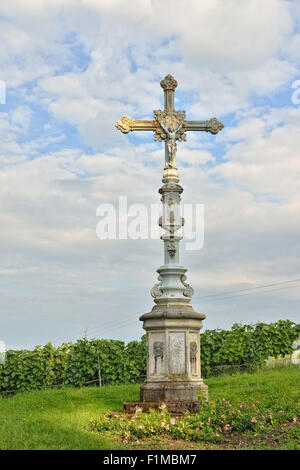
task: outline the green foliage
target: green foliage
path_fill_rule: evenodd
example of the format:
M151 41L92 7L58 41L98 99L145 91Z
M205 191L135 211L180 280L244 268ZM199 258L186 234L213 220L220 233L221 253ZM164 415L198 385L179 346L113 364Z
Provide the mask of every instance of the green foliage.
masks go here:
M299 409L296 405L291 405L285 409L280 406L267 407L257 401L253 403L242 403L237 406L234 406L224 398L209 402L207 401L201 403L201 412L191 415L187 412L182 416L173 416L162 406L160 410L152 410L148 413L144 413L138 408L132 417L125 413L108 412L95 419L90 418L90 429L101 433L109 431L121 437L124 443L134 440L159 436L194 441L219 442L225 434L235 431L249 431L258 432L277 425L283 422L297 422L300 414Z
M212 369L216 366L234 365L238 364L250 367L261 366L269 356L283 356L292 352L292 342L300 336L300 325L287 320L279 320L278 322L269 324L259 323L255 325L248 325L234 324L231 330L206 330L201 336L201 362L202 374L207 377L211 375Z
M123 341L99 339L88 340L87 338L80 339L75 343L65 343L56 348L50 342L43 347L38 346L32 351L24 350L7 352L5 364L0 365L0 391L29 391L54 386L64 385L81 386L87 383L98 379L98 356L100 365L101 377L104 381L113 384L136 382L146 371L146 342L144 336L140 342L136 341L131 342L126 345Z
M64 385L81 386L87 383L98 379L98 356L100 361L101 376L105 383L115 384L126 383L133 383L141 379L146 374L146 339L145 334L140 341L133 341L125 345L124 341L100 339L91 339L83 338L74 343L65 343L55 348L50 342L44 346L38 346L32 351L24 350L7 352L5 364L0 365L0 392L11 391L29 391L47 387ZM275 357L292 353L292 342L300 336L300 326L288 320L281 320L276 323L266 324L246 325L234 324L231 330L207 330L201 334L201 360L202 376L209 377L216 366L242 365L254 367L262 365L267 358L271 355Z
M23 350L17 351L8 351L6 355L6 361L0 368L0 391L7 390L28 391L47 386L55 382L55 378L54 371L52 366L60 355L58 353L55 347L48 343L44 347L38 346L32 351Z

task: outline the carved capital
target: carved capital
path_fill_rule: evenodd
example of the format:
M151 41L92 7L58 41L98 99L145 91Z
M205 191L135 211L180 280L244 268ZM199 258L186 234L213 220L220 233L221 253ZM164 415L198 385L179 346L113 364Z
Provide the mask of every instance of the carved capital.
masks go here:
M179 195L183 192L183 188L179 184L171 182L168 182L161 187L158 192L163 196L168 195L169 197L173 197L176 200L180 201L180 197L177 195Z
M135 121L127 116L125 116L121 118L115 125L119 131L120 130L123 133L127 133L131 131L132 131L134 122Z
M176 80L169 74L160 82L161 87L165 90L172 90L174 91L178 84Z

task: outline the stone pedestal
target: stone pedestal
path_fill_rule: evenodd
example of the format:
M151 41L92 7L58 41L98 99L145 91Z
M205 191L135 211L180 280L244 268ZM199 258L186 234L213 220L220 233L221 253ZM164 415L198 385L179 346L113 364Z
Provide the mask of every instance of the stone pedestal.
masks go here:
M123 404L126 411L130 411L134 405L145 410L149 408L158 408L164 403L170 412L179 414L185 411L196 412L199 408L197 392L201 392L208 399L208 388L204 383L201 377L200 348L200 331L205 315L194 311L191 305L180 304L174 305L166 303L165 305L155 305L151 312L145 314L140 317L147 335L147 378L140 391L140 402Z

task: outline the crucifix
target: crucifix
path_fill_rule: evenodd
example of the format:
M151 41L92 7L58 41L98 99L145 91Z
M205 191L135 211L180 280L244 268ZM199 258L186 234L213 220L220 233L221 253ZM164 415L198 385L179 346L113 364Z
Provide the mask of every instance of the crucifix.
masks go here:
M176 111L174 107L174 93L178 83L171 75L167 75L160 84L164 91L164 110L154 110L154 120L134 120L128 117L123 117L116 123L116 127L125 134L132 131L154 131L154 141L165 141L165 163L162 181L163 185L159 190L163 207L163 215L158 222L165 232L161 237L164 243L164 264L157 270L159 282L154 285L150 291L155 303L151 311L140 316L147 338L147 378L140 391L140 402L124 402L124 409L131 412L137 407L144 409L159 408L163 403L171 413L195 412L199 409L198 390L208 398L208 388L201 377L200 356L200 331L205 314L194 311L190 303L194 290L186 281L186 268L179 263L179 242L183 237L176 232L184 225L184 220L180 215L180 202L183 189L179 184L179 178L176 163L177 141L186 141L186 131L204 131L216 134L225 126L215 118L204 121L186 121L184 111Z
M174 95L177 82L171 75L167 75L160 84L164 91L164 110L154 110L154 120L134 120L126 116L122 117L116 124L116 127L122 132L126 134L132 131L154 131L154 141L165 141L165 171L163 176L163 180L171 179L178 182L179 181L176 163L176 152L177 148L176 141L186 141L186 131L204 131L216 134L223 128L223 124L215 118L202 121L189 121L185 120L186 111L176 111L174 107Z

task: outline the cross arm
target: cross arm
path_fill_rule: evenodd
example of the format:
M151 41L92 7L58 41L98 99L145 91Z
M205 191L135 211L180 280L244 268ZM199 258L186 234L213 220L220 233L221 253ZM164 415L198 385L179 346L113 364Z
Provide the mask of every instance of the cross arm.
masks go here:
M213 134L217 134L219 131L223 129L224 125L216 118L212 118L212 119L204 121L184 121L184 130L193 131L204 131L209 132Z
M162 128L157 120L134 120L127 116L124 116L115 124L116 128L123 133L128 133L132 131L156 131L160 136ZM217 118L213 118L205 121L183 121L182 127L181 134L187 131L204 131L209 132L213 134L217 134L224 126ZM163 140L166 136L161 136ZM154 140L162 140L160 138Z
M114 125L118 128L117 129L124 133L127 133L133 131L153 131L156 129L157 125L156 121L146 120L135 120L130 118L126 116L124 116Z

